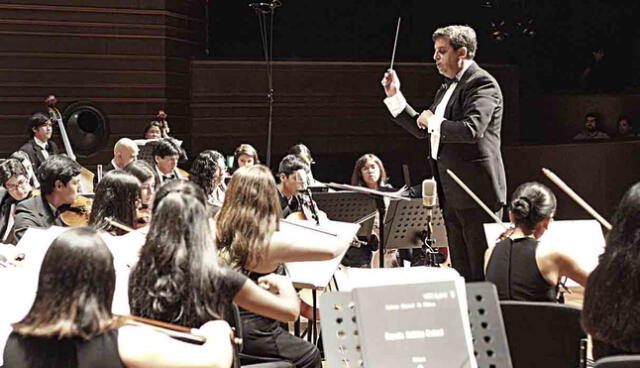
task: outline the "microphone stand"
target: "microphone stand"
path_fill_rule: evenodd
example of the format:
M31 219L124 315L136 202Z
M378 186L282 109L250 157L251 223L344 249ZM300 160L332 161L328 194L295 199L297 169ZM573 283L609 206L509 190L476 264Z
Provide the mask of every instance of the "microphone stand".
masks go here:
M268 88L267 98L269 107L268 120L267 143L266 166L270 168L271 156L272 134L273 103L274 105L273 71L272 67L273 57L273 34L275 9L283 4L278 0L259 0L248 4L255 12L258 19L263 50L265 59ZM268 14L270 15L269 19L270 25L268 28L266 16Z
M420 233L422 245L422 250L424 258L424 266L433 267L440 267L441 259L437 256L441 255L437 247L435 247L436 240L433 238L433 234L432 215L428 213L427 222L427 228ZM431 211L430 207L428 211Z

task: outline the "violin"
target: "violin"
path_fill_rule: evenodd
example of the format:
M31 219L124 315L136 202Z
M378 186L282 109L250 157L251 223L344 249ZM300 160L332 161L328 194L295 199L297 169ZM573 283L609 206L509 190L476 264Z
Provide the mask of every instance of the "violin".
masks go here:
M149 225L149 224L151 220L151 210L148 205L143 205L142 208L138 209L136 216L136 219L134 225L135 229L138 229L145 226Z
M72 204L67 206L63 206L59 215L64 224L70 227L87 226L90 216L92 204L93 200L82 195L77 195L76 198Z

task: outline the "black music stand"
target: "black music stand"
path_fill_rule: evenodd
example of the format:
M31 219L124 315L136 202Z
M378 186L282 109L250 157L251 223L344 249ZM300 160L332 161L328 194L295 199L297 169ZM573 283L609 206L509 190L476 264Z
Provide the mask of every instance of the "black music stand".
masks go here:
M383 192L363 187L359 187L350 185L332 183L328 183L327 186L338 189L356 192L367 195L375 200L374 202L376 206L380 219L385 219L387 209L384 198L387 198L391 200L410 201L410 198L403 197L396 193ZM386 244L385 227L381 225L379 229L380 233L380 248L379 267L384 269L384 256L386 249Z
M333 221L337 221L353 223L359 223L362 225L357 235L362 236L368 236L371 232L373 225L375 214L377 210L375 200L369 195L352 191L342 191L338 192L318 192L314 194L314 199L318 207L327 214L327 217Z
M412 199L409 201L395 201L390 204L384 224L386 238L385 243L387 248L392 249L422 248L425 258L425 265L434 266L444 262L444 257L438 250L437 246L433 246L427 242L425 229L429 229L429 223L431 219L434 230L428 237L435 239L435 243L442 242L447 243L442 213L438 206L434 206L432 215L430 220L426 207L423 206L422 199Z

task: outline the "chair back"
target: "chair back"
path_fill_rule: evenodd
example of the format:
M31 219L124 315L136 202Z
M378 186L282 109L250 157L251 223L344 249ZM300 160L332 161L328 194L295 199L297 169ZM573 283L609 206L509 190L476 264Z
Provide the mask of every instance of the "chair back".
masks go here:
M575 368L580 366L585 359L581 350L581 340L587 337L580 323L581 308L555 303L543 302L500 301L511 357L514 367L521 368L539 367L552 368Z

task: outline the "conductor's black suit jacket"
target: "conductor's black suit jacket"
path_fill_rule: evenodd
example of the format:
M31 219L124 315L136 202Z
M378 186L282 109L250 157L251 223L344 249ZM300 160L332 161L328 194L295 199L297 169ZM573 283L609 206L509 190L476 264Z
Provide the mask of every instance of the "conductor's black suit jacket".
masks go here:
M500 138L503 109L503 100L501 91L497 82L490 74L473 62L464 73L447 104L444 115L447 119L442 122L440 133L440 144L436 161L432 160L429 153L429 160L436 178L440 197L444 196L448 206L461 209L479 207L458 185L447 173L447 169L451 170L475 192L484 203L496 210L498 205L506 203L506 180L500 148ZM425 139L429 137L428 131L418 128L416 121L419 114L408 104L404 111L393 120L417 138ZM429 108L433 113L443 98L448 87L444 83L436 94L434 102Z

